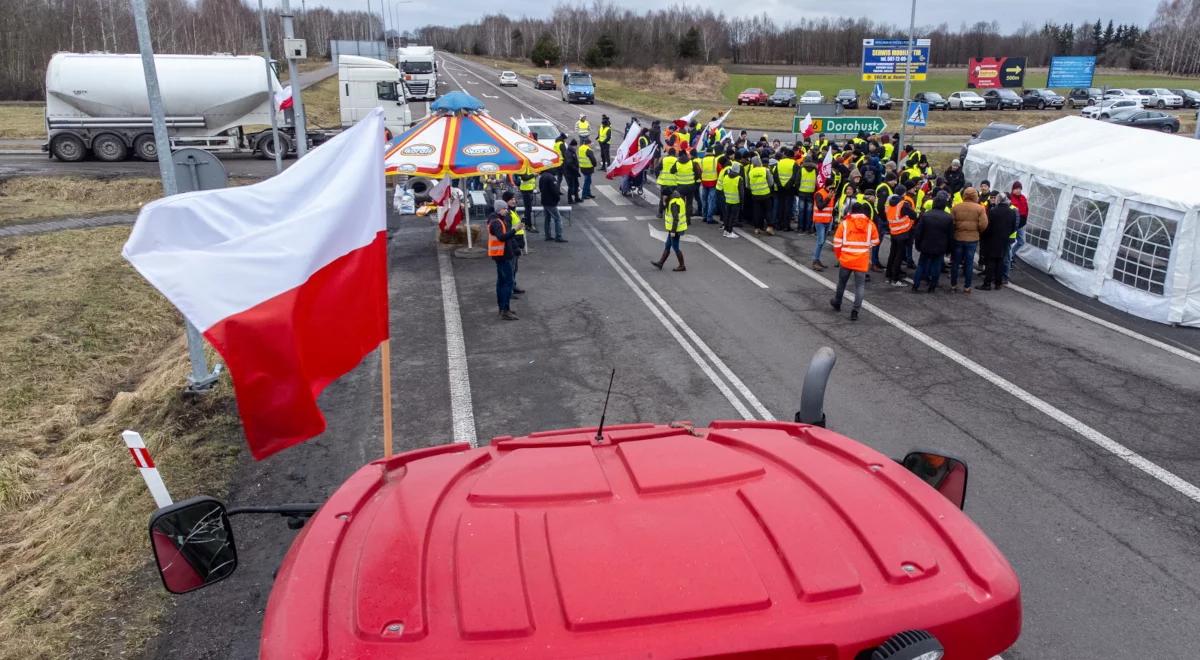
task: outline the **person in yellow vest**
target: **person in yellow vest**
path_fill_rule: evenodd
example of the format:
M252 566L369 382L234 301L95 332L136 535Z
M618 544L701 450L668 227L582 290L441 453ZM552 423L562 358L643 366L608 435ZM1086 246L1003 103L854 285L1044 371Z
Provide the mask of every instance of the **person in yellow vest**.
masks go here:
M662 214L665 208L666 204L675 188L675 177L674 172L677 159L676 152L672 147L665 150L665 154L660 160L660 169L656 182L660 188L658 213Z
M821 252L833 219L834 207L835 206L833 193L826 187L819 187L813 195L813 219L815 231L816 241L813 257L812 266L815 270L825 270L826 266L821 261Z
M765 231L769 235L774 235L774 230L767 223L771 207L771 201L776 185L768 168L764 166L760 157L755 155L752 159L746 174L746 182L752 208L751 218L755 228L754 232L757 236Z
M515 229L509 226L508 204L501 200L497 200L494 205L494 213L488 218L488 239L487 244L488 256L495 262L497 269L496 291L499 310L499 317L503 320L519 320L510 307L514 278L512 270L512 264L517 247L516 242Z
M513 252L512 259L512 296L518 296L526 292L517 284L517 277L519 269L519 257L527 248L525 229L525 225L516 210L517 203L515 194L510 190L505 190L500 198L506 205L508 213L509 227L513 230L516 241L516 248Z
M904 286L902 280L906 275L902 270L912 237L912 230L918 218L914 200L903 185L898 185L886 205L886 216L890 238L890 248L885 277L892 286Z
M871 249L879 245L880 237L874 222L866 215L867 205L860 203L855 203L852 208L852 212L837 228L834 234L833 249L839 264L838 282L834 298L830 300L831 308L840 312L847 283L853 276L855 288L854 294L855 298L850 316L850 321L856 321L863 302Z
M723 200L721 215L723 223L723 237L728 238L738 238L733 231L733 224L740 214L743 181L740 164L734 161L719 174L718 184Z
M580 197L581 200L594 199L591 188L592 184L592 175L595 169L596 161L596 156L591 144L590 138L584 137L578 147L577 152L580 172L582 176L582 185Z
M601 120L601 124L598 130L598 142L600 150L601 160L601 169L606 172L611 163L610 156L611 124L609 117L603 113Z
M673 176L675 187L679 192L685 203L689 217L697 214L698 208L694 200L696 193L697 183L696 164L691 158L687 151L680 153L673 167Z
M516 175L518 187L521 194L524 211L524 223L528 225L530 233L539 233L533 218L532 211L534 203L534 198L538 188L539 175L532 173Z
M581 114L575 125L576 134L579 139L590 138L591 132L590 127L590 123L584 114Z
M818 172L816 162L810 159L805 160L797 175L798 211L798 230L807 233L815 233L813 217L813 198L817 185Z
M554 149L559 156L560 162L560 166L554 169L557 182L561 186L562 181L564 174L563 167L566 161L566 134L560 133L557 137L553 146Z
M717 211L719 196L717 186L719 172L717 147L714 145L700 157L699 161L701 174L700 179L700 207L704 223L709 224L715 224L714 216Z
M887 161L892 161L895 153L895 145L890 141L890 137L885 136L881 146L882 150L882 160Z
M779 149L773 172L778 188L776 193L774 210L775 214L774 222L777 231L790 231L793 211L795 204L796 176L796 160L793 156L794 151L787 149Z
M686 206L679 190L675 189L671 191L671 196L666 206L664 216L664 226L667 232L664 250L659 260L650 262L660 271L673 249L679 265L673 271L681 272L686 270L683 254L680 247L681 240L688 227L688 220Z

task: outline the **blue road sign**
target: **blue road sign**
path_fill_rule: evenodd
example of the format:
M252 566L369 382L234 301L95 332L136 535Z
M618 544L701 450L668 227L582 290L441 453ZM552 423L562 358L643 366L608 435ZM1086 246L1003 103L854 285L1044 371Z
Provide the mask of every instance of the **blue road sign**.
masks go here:
M909 113L905 123L910 126L919 127L924 127L927 125L928 111L929 107L927 102L913 102L909 104Z
M872 95L876 97L882 97L885 92L884 87L882 82L877 82L874 87Z
M905 79L906 67L908 60L908 40L900 39L863 39L862 81L901 81ZM912 81L926 81L929 61L930 39L914 39L911 62Z
M1096 61L1096 56L1054 56L1051 61L1046 87L1057 88L1090 87L1093 83Z

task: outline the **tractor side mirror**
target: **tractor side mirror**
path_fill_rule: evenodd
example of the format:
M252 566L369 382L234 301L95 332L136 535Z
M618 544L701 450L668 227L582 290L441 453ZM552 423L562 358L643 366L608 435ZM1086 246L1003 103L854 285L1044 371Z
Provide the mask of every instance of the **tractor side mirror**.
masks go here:
M905 456L901 463L904 467L927 483L960 509L964 508L968 476L968 468L965 462L958 459L930 452L911 452Z
M150 541L164 586L170 593L181 594L196 590L229 577L237 567L237 555L231 526L224 504L212 498L199 496L159 509L151 515L149 527Z

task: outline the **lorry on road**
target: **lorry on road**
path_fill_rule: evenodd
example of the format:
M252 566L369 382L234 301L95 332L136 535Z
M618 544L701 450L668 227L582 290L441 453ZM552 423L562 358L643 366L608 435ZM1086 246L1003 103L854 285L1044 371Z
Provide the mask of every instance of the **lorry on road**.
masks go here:
M149 162L158 158L142 63L139 54L57 53L50 59L46 76L46 123L48 138L42 149L60 161L73 162L92 156L101 161L117 162L132 156ZM258 56L201 55L155 55L155 61L172 149L195 147L222 154L251 152L262 158L274 158L275 152L270 126L272 105L283 90L274 69ZM385 108L385 125L397 135L411 124L408 107L398 90L399 70L383 61L344 55L338 66L343 127L357 120L363 112L378 106ZM295 153L296 137L291 110L276 112L283 155ZM335 131L307 130L308 143L315 146L330 138Z
M570 103L582 103L595 104L595 86L591 74L584 71L564 71L561 89L562 101Z
M437 69L435 49L431 46L410 46L397 48L397 65L402 73L405 92L409 100L435 100L437 96Z

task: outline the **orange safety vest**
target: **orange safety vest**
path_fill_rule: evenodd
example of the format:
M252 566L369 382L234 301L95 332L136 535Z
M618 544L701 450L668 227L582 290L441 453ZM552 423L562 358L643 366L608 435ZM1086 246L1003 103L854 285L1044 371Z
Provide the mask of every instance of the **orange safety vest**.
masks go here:
M821 188L816 191L815 195L817 198L813 207L813 221L817 224L828 224L832 222L833 212L832 195L826 188Z
M489 224L488 233L488 257L503 257L505 250L505 242L497 238L490 230ZM503 220L495 220L500 223L502 227L501 234L505 233L509 230Z
M904 234L912 229L913 223L910 217L901 214L901 210L904 204L908 203L910 207L915 209L915 203L910 196L906 195L895 206L890 205L886 207L886 218L888 223L889 231L893 236Z
M851 214L836 229L833 244L834 252L842 268L853 271L866 272L869 267L870 251L873 246L879 245L880 241L878 231L871 220L862 214Z

